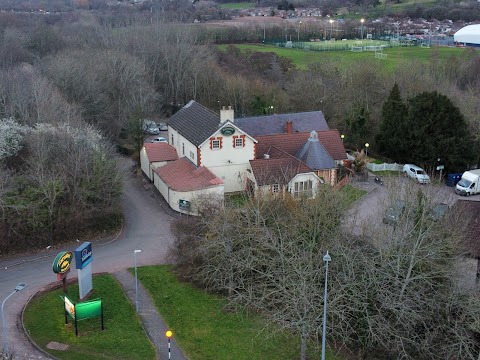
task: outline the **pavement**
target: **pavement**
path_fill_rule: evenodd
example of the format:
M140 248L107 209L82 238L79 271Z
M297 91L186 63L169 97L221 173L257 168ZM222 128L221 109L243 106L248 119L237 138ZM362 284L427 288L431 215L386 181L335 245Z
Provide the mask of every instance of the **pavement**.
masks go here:
M138 249L143 251L137 255L137 266L166 264L173 262L168 257L168 251L173 242L174 237L170 229L171 221L180 215L169 208L154 187L144 182L141 176L132 173L133 163L123 158L121 163L124 174L124 190L122 200L125 221L121 233L99 240L92 240L92 273L104 272L113 273L121 272L134 266L133 250ZM54 246L37 253L0 259L0 300L10 295L18 283L28 283L27 288L11 296L4 306L5 321L8 337L9 349L15 360L32 359L50 359L29 341L22 328L21 317L23 309L29 298L49 285L56 282L56 276L52 270L52 263L55 256L61 251L72 251L80 245L83 241L75 241L71 243ZM160 329L163 325L160 317L154 317ZM5 338L2 330L0 350L5 343ZM76 275L73 270L68 277L73 279Z
M157 311L150 296L141 283L139 281L138 286L138 299L139 315L144 328L148 336L156 348L158 359L170 359L169 354L168 343L165 334L169 329ZM127 296L135 307L136 302L135 283L135 278L127 269L113 273L114 277L120 282ZM177 345L174 336L171 339L170 355L172 359L179 360L187 360L187 358Z

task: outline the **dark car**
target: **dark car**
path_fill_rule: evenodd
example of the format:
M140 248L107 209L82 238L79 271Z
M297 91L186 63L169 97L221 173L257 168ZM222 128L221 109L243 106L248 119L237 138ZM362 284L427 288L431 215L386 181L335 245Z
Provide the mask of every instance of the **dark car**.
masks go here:
M430 217L433 221L437 221L441 219L445 214L447 211L449 207L447 204L443 203L439 203L432 209L429 215Z
M387 209L383 219L383 223L393 225L391 224L396 224L400 219L401 216L405 209L406 205L405 201L400 200L396 200L392 206Z

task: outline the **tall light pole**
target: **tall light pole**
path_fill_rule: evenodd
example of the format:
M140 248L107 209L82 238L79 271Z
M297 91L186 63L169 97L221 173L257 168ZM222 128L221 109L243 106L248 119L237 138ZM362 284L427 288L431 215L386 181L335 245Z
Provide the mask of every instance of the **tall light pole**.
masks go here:
M361 39L363 42L363 25L365 20L363 18L359 21L361 21Z
M328 274L328 264L331 260L331 258L327 249L327 252L323 258L323 262L324 261L326 266L325 279L324 300L324 308L323 321L322 342L322 353L321 360L325 360L326 342L326 325L327 303L327 296Z
M3 330L5 341L6 360L10 359L8 343L8 338L5 320L4 311L4 306L7 300L14 294L19 291L23 290L29 284L21 283L17 285L12 293L6 297L2 303L1 309L1 313L3 326Z
M365 150L365 154L368 158L368 148L370 144L369 143L365 143L365 147L366 151Z
M134 250L134 259L135 277L135 296L136 310L137 314L139 312L138 293L138 284L137 267L136 254L141 252L141 250Z
M332 19L329 20L330 24L330 40L332 39L333 29L333 24L334 20Z
M299 21L298 23L297 34L297 42L299 42L299 37L300 29L302 22L303 21Z

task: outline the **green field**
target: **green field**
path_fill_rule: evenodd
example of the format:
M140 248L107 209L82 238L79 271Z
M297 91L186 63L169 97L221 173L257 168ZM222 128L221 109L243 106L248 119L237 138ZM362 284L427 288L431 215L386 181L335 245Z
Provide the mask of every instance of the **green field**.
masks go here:
M64 303L60 297L63 293L61 288L33 299L26 309L24 320L25 328L37 345L58 359L78 360L93 359L102 359L109 360L125 359L139 360L156 359L156 351L146 335L134 309L124 293L119 283L110 275L102 275L93 278L93 299L101 298L103 303L105 330L101 330L101 318L95 318L84 320L78 322L78 337L75 336L73 320L69 317L69 324L65 326ZM52 341L70 345L66 351L46 349L47 344ZM68 297L77 303L78 300L78 284L74 283L68 287Z
M387 48L382 51L387 54L387 58L382 60L380 59L375 59L375 51L354 52L350 51L308 51L297 49L291 49L266 45L241 44L243 45L234 45L242 50L248 49L254 52L274 52L281 56L289 58L300 69L306 69L309 64L330 61L336 62L339 66L352 64L358 61L364 60L373 61L375 65L393 72L399 62L416 60L425 63L430 59L435 50L438 51L438 57L440 61L447 60L452 56L462 56L466 50L460 48L446 47L431 48L411 47L405 47ZM226 50L227 45L221 45L219 49Z
M225 9L246 9L253 8L255 7L255 3L251 2L242 2L238 3L226 3L220 4L220 8Z
M227 301L222 297L209 294L186 283L179 282L172 273L167 266L150 266L138 268L138 275L141 282L149 291L157 308L167 324L172 330L179 346L183 349L188 358L192 360L224 360L228 359L243 360L262 360L266 359L285 360L299 359L299 336L290 335L273 326L268 326L265 320L259 316L241 311L227 310ZM320 359L318 348L314 352L314 347L311 343L308 359ZM341 360L341 358L327 351L327 360Z

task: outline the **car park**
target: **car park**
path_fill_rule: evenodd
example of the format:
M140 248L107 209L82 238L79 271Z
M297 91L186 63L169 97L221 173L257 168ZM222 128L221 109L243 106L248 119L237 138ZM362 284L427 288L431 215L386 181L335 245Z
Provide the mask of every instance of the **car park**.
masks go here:
M150 140L151 143L168 143L166 138L162 137L155 137Z
M413 179L417 181L421 184L425 184L430 183L430 179L423 169L415 165L411 164L405 164L403 168L403 170L404 174Z
M406 207L406 203L404 201L400 200L396 200L392 205L392 206L387 209L383 219L383 223L392 225L397 224Z

